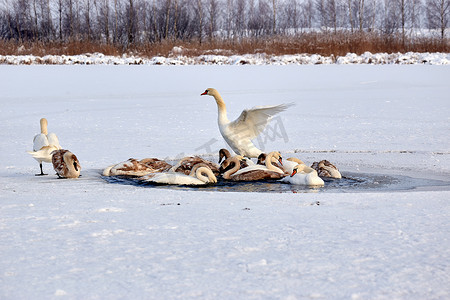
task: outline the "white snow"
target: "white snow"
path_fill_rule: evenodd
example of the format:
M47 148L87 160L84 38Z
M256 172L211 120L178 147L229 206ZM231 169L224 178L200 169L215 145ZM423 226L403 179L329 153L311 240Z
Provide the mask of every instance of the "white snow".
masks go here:
M232 55L227 55L207 54L194 57L183 55L183 47L174 47L168 57L158 56L147 58L132 55L114 56L105 55L101 53L90 53L79 55L46 55L41 57L32 55L0 55L0 64L15 65L53 64L60 65L95 65L99 64L104 65L292 65L343 64L403 64L408 64L446 65L450 64L450 53L419 53L415 52L401 53L374 53L366 52L361 55L350 53L344 56L324 56L317 54L273 55L268 55L264 53L258 54Z
M398 299L448 299L450 295L450 229L449 225L450 209L450 100L450 67L421 65L333 65L315 66L0 66L1 139L0 170L0 299ZM237 117L242 109L255 106L294 102L295 106L271 121L273 132L257 142L266 150L280 150L285 157L296 156L308 163L327 158L345 172L407 175L412 177L436 179L447 183L442 187L424 187L408 191L359 191L354 193L313 191L304 193L244 193L152 188L108 183L100 177L101 168L131 158L155 157L172 159L191 154L217 157L217 150L224 145L217 127L217 109L213 98L199 96L208 86L217 88L226 102L230 119ZM40 117L47 117L49 131L58 134L61 145L76 154L82 166L82 178L71 180L57 179L48 163L43 166L50 176L34 177L40 167L26 151L31 150L33 136L38 133Z

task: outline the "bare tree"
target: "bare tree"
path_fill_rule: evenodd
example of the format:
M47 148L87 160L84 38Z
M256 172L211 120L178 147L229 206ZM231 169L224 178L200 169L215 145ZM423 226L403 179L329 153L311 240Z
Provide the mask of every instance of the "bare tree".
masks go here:
M351 0L347 0L346 4L347 4L348 13L349 23L350 24L351 32L352 33L354 32L353 15L353 1Z
M427 8L427 19L429 26L429 28L434 29L439 29L440 31L441 40L443 41L445 37L445 30L449 24L450 14L450 0L426 0Z
M246 22L246 0L235 0L234 15L234 26L236 30L240 37L242 37L246 28L245 24Z
M359 31L361 32L363 31L364 13L364 0L357 0L358 15L359 27Z
M104 36L106 43L109 44L110 42L110 12L109 1L107 0L100 0L100 2L96 2L98 11L97 16L97 20L99 27L98 26L99 34L100 36Z
M282 8L283 12L282 13L283 27L286 31L287 29L295 31L296 32L300 25L299 19L300 15L300 11L299 4L297 0L287 0Z
M314 4L313 0L305 0L301 5L302 23L302 27L305 28L311 28L313 27L314 17L315 16L314 11Z
M203 16L203 4L201 0L196 0L195 5L194 12L195 10L195 17L197 25L197 30L198 38L201 45L202 42L204 17Z
M273 17L272 26L272 34L274 34L276 33L277 17L277 0L272 0L272 12L273 10L272 19Z
M410 28L412 29L416 29L420 27L421 27L421 14L420 14L423 9L422 4L422 0L409 0L411 1L410 8Z
M217 30L219 13L219 4L218 0L208 0L207 5L207 9L209 20L208 25L208 29L207 33L209 37L209 41L211 42L212 41L214 36L214 32Z

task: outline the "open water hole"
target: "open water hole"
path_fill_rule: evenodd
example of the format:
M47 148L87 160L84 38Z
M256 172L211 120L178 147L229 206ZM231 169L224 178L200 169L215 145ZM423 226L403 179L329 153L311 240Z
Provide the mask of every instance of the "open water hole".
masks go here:
M345 193L370 192L383 192L406 191L429 190L450 190L450 182L441 180L432 179L416 178L400 175L389 175L365 173L347 172L342 172L343 178L337 179L323 178L326 184L321 187L312 187L283 183L275 180L269 181L241 182L234 182L223 180L220 176L217 183L213 185L199 186L167 185L150 183L141 181L135 178L121 176L101 177L108 182L115 184L124 184L138 186L145 188L174 189L179 190L189 190L225 192L246 192L269 193L305 193L309 192L332 193L340 192Z

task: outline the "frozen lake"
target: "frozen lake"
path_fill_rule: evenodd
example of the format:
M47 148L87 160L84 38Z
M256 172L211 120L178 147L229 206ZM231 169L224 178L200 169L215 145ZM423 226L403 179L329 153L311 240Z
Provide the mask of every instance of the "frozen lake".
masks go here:
M359 65L349 66L0 66L1 153L0 158L0 299L124 299L184 299L188 298L223 299L446 299L450 297L449 219L450 215L450 101L450 66L381 66ZM217 109L213 99L199 96L208 86L218 89L226 102L230 119L236 118L245 107L294 102L295 106L277 116L257 144L265 151L280 150L284 157L297 157L309 164L322 159L331 161L350 178L366 182L370 187L362 189L359 181L328 182L322 191L298 189L283 185L283 192L252 192L242 186L233 191L225 185L226 193L211 187L201 191L110 183L101 177L101 169L129 158L155 157L173 160L188 155L199 155L216 159L218 150L225 146L217 126ZM49 164L43 164L49 176L37 177L38 163L28 154L41 117L49 119L49 132L57 133L62 147L76 153L82 167L82 177L75 180L58 180Z

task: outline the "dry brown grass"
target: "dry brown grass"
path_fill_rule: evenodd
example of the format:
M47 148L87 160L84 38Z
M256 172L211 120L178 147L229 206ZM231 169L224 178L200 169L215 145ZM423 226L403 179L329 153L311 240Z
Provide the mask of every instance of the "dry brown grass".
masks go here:
M211 53L224 55L264 53L273 55L296 54L302 53L340 56L349 53L361 54L367 51L374 53L384 52L388 53L401 52L450 52L450 44L448 40L442 41L437 38L420 38L403 40L400 36L389 35L389 36L373 33L360 33L338 32L336 33L305 33L292 36L276 36L260 38L218 39L201 43L197 41L163 41L159 43L150 43L135 46L125 49L121 46L96 42L84 41L74 41L62 43L52 42L31 42L19 44L12 41L0 41L0 55L34 55L38 56L51 55L73 55L98 52L107 55L119 56L126 53L148 57L173 55L172 50L175 46L183 47L183 55L194 56Z

